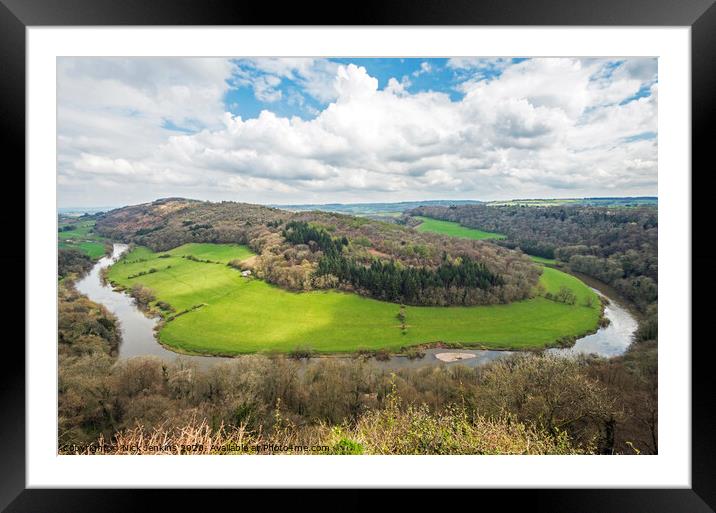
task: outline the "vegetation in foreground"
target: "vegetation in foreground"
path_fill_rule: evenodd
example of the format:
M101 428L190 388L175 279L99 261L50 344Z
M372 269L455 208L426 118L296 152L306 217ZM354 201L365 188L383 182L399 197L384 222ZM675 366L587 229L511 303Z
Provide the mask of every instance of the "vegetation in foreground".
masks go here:
M118 361L114 355L118 340L117 322L105 309L87 300L65 284L59 286L59 453L94 453L100 444L109 443L104 453L181 453L177 445L195 445L194 452L236 452L229 444L321 445L332 454L541 454L594 453L651 454L657 452L656 341L638 341L624 357L567 359L541 355L519 355L475 369L459 366L433 367L389 373L360 360L321 359L305 363L278 356L248 355L203 371L181 360L172 364L150 356ZM272 452L268 446L258 452Z
M508 304L468 307L414 307L366 298L355 294L337 291L289 292L258 279L244 277L225 261L241 267L242 258L251 258L245 247L202 244L181 246L167 252L155 253L147 248L137 247L109 269L108 279L113 283L147 297L146 306L163 316L165 321L159 333L160 342L178 351L227 355L272 350L288 353L299 346L323 353L352 352L363 349L400 351L405 346L439 342L481 346L500 349L534 349L554 344L558 339L573 338L596 329L600 313L600 303L595 293L578 279L554 269L545 268L539 282L538 297ZM559 296L568 290L574 297Z
M506 415L489 419L474 415L464 406L449 406L439 412L433 412L425 405L404 405L396 392L385 397L385 406L381 409L369 410L358 416L355 422L333 425L323 422L309 426L299 426L284 418L278 406L274 413L274 424L269 433L248 429L245 424L228 427L222 424L214 430L207 420L191 419L188 424L180 427L155 426L150 429L140 425L117 432L108 441L101 433L96 441L86 444L69 444L62 446L61 452L69 454L106 455L133 454L277 454L330 455L453 455L461 454L480 455L551 455L590 454L594 452L593 445L575 446L565 431L553 436L545 430L521 422Z

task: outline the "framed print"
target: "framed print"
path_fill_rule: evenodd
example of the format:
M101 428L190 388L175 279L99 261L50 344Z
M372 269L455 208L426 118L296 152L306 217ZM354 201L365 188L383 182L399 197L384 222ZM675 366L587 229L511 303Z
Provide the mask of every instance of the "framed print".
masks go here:
M25 348L8 343L3 390L4 478L0 496L7 511L128 509L146 497L179 497L185 507L206 497L175 488L201 488L232 495L254 488L465 488L484 495L514 494L549 511L711 511L715 502L708 337L692 329L704 324L710 302L692 292L711 287L710 255L691 248L708 230L711 173L695 172L710 145L716 11L711 2L607 4L545 2L490 5L419 3L364 6L351 21L320 18L294 10L242 12L230 2L133 5L75 0L62 4L2 0L2 120L8 151L25 171L25 260L12 256L15 237L8 238L8 269L25 268Z

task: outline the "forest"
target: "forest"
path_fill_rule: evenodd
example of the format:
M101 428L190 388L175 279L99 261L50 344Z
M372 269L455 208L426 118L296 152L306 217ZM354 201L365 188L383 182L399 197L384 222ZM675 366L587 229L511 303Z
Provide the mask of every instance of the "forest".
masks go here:
M470 291L475 289L486 290L504 285L504 279L488 270L485 265L474 261L468 256L458 258L456 262L448 261L447 253L443 253L442 262L434 269L423 267L407 267L396 264L394 260L386 261L374 259L368 267L353 259L349 259L342 255L342 248L348 245L348 240L345 236L340 239L333 239L325 229L311 227L308 223L291 221L283 232L285 239L295 244L302 244L319 249L323 252L316 271L316 276L334 276L340 285L348 285L374 298L417 305L424 304L439 304L441 297L447 304L476 304L475 300L469 299ZM455 300L458 295L462 296L462 300Z

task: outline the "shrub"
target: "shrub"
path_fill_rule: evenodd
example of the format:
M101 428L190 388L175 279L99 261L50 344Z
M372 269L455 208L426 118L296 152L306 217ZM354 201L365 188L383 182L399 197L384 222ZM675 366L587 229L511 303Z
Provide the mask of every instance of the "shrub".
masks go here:
M405 356L412 360L419 359L421 359L425 357L425 352L419 348L408 348L408 349L404 351Z
M229 261L227 265L235 269L242 270L244 270L244 266L242 264L242 260L238 259L234 259L230 261Z
M331 454L340 455L361 455L365 452L363 446L359 443L349 439L342 438L333 446L331 450Z
M311 348L305 347L297 347L293 349L293 350L289 352L289 357L297 360L304 359L309 359L314 356L314 352Z
M374 356L376 360L381 361L386 361L390 360L390 354L387 350L383 349L379 349L374 352Z
M168 303L163 301L158 301L156 304L157 307L166 312L174 312L175 308Z
M561 286L558 292L555 296L555 301L560 302L567 304L574 305L577 299L576 294L572 290L565 286Z
M130 290L130 294L135 300L137 304L141 307L146 307L150 303L156 299L155 295L153 291L147 287L140 284L134 284Z

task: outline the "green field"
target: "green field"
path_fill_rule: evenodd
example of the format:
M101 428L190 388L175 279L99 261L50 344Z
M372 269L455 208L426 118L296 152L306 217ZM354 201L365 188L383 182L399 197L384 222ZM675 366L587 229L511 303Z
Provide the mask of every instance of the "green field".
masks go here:
M69 249L78 249L86 254L95 261L105 255L105 247L104 243L98 242L77 241L68 243L63 241L58 244L58 247Z
M557 264L557 260L556 259L552 259L536 256L529 255L529 257L532 261L543 264L548 264L553 265Z
M216 262L227 263L233 260L243 260L255 255L247 246L235 244L189 243L178 247L172 250L167 252L167 254L179 256L184 256L191 255L202 260L210 260Z
M497 233L488 232L466 227L454 222L439 220L427 217L415 216L423 222L415 228L421 232L429 232L463 238L476 240L491 239L504 239L505 235Z
M126 288L140 282L154 290L158 300L168 302L179 312L198 305L204 306L167 322L158 334L162 343L179 351L216 354L235 354L272 350L287 352L301 346L325 353L351 352L364 348L398 350L403 346L440 341L478 345L488 348L519 349L542 347L565 335L579 335L595 329L601 311L595 293L578 279L554 269L545 268L541 281L547 290L554 292L564 285L572 289L579 299L576 305L566 305L540 297L507 305L468 307L406 307L407 334L402 334L397 316L399 305L337 291L289 292L257 279L240 277L239 272L223 264L197 262L177 256L190 254L210 260L244 258L251 254L245 247L202 244L181 246L167 253L173 256L162 258L145 248L136 248L110 269L109 280ZM135 278L128 277L155 267L156 272ZM583 306L587 298L592 298L593 306Z
M96 237L92 232L95 224L95 220L88 220L84 221L64 221L59 224L60 227L69 226L73 226L73 229L68 231L59 232L58 235L61 239L91 239Z
M74 227L72 230L58 232L58 247L62 248L77 249L85 253L95 261L105 255L105 244L103 238L93 233L93 229L95 224L95 220L73 221L64 220L59 223L59 227L70 225Z

